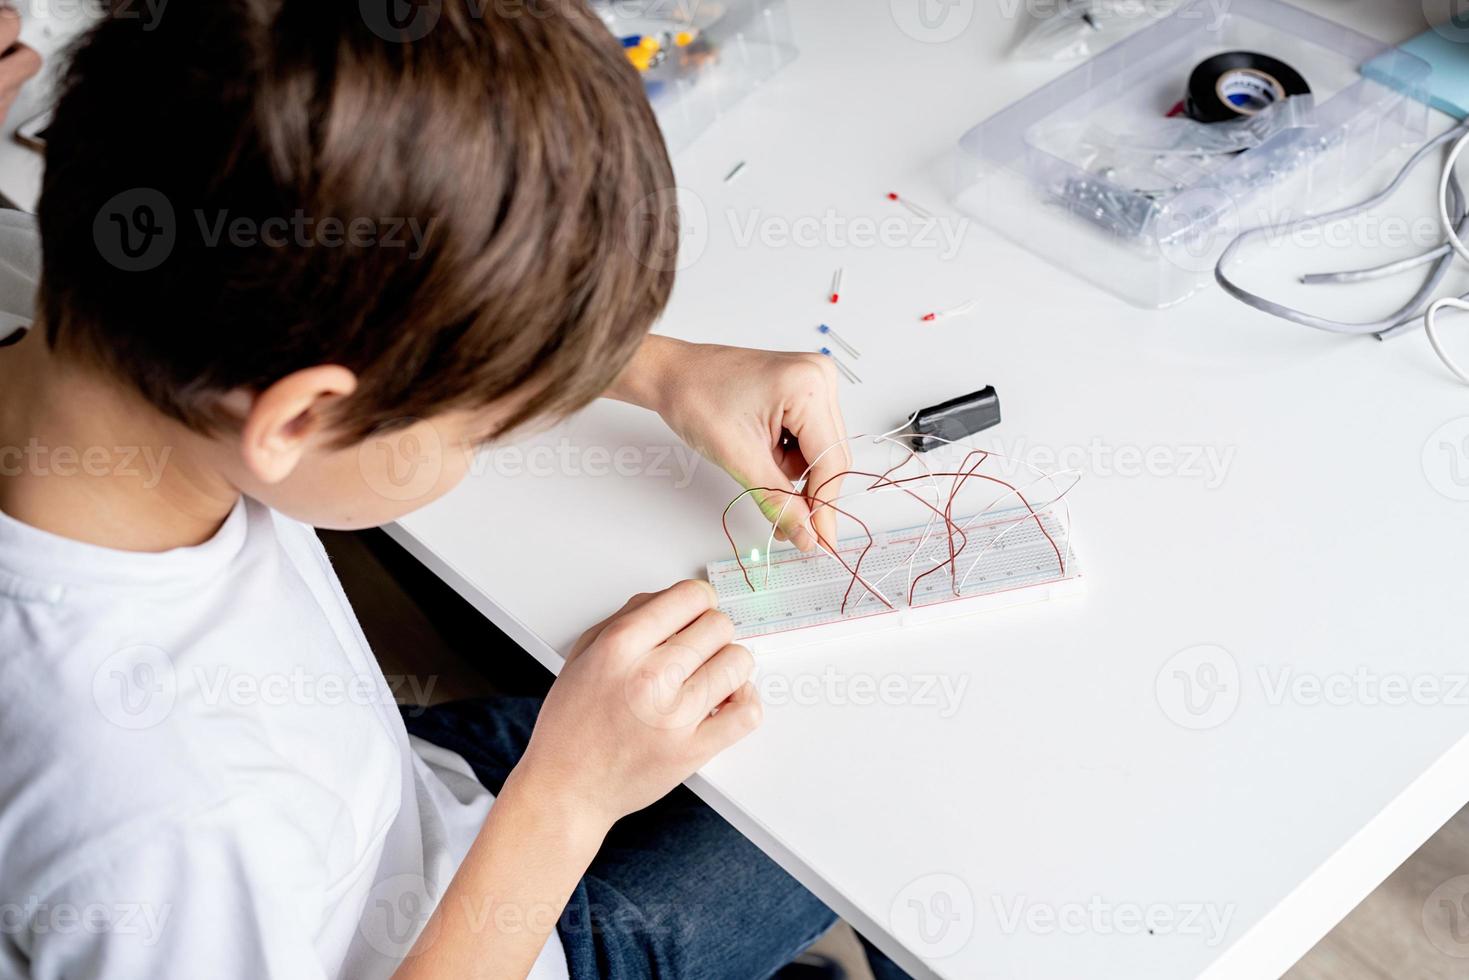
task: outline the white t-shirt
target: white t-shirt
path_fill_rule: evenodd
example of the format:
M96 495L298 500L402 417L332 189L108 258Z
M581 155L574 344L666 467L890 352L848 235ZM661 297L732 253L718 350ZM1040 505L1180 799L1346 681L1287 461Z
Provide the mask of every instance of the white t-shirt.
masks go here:
M314 531L243 498L213 538L200 546L153 554L114 551L55 536L0 514L0 978L380 978L392 974L476 836L493 800L461 757L408 736L392 697ZM31 321L39 242L29 217L0 211L0 338ZM568 976L563 950L553 934L531 974L538 980ZM35 443L26 457L0 446L0 468L69 464ZM139 456L130 463L145 473L160 463Z

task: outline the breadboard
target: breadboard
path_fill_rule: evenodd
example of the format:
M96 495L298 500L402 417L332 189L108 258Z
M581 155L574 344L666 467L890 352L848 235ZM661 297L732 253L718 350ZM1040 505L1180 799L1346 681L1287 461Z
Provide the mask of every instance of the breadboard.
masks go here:
M949 562L949 546L941 523L874 533L860 571L870 590L829 554L782 550L756 560L744 559L745 572L734 558L708 563L707 575L718 596L720 609L732 618L738 640L761 651L871 632L977 612L985 609L1075 594L1081 587L1080 567L1071 548L1067 526L1052 509L1037 509L1034 517L1022 507L954 520L969 539L957 561L958 596ZM839 540L837 553L851 569L869 541L865 534ZM879 592L892 608L877 600L870 591Z

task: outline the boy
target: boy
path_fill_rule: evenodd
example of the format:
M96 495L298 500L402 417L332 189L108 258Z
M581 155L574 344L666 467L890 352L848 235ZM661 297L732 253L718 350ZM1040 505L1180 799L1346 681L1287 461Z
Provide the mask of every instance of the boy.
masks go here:
M574 3L547 2L504 10L449 2L405 8L407 21L323 0L219 0L175 6L145 25L118 8L74 52L52 126L38 225L9 213L0 227L0 736L0 977L761 977L780 968L832 923L831 913L687 793L665 794L760 721L751 664L706 585L690 581L633 600L582 636L542 706L462 703L428 711L408 734L310 525L351 529L383 523L409 508L369 489L387 484L383 454L358 451L369 437L450 446L430 500L456 483L475 444L571 411L602 393L647 406L748 486L787 487L806 464L783 432L811 455L844 439L831 375L820 358L688 345L644 335L669 295L675 229L647 210L673 188L668 161L635 75L598 20ZM780 529L804 548L834 525L796 501ZM835 450L813 472L818 483L846 465Z

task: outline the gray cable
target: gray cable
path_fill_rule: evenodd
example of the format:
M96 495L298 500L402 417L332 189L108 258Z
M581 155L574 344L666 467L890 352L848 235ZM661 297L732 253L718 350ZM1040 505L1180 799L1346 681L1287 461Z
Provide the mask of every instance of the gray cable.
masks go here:
M1455 216L1458 232L1461 236L1469 233L1469 199L1465 195L1456 174L1451 172L1449 178L1450 210ZM1412 330L1424 324L1427 313L1426 309L1413 310L1390 327L1376 334L1378 341L1387 340ZM1452 247L1445 244L1447 252L1436 260L1438 264L1434 269L1429 283L1435 290L1453 264L1455 257Z
M1259 296L1234 283L1225 272L1225 267L1243 245L1272 230L1269 224L1241 232L1224 250L1216 263L1215 277L1221 288L1248 306L1277 317L1309 327L1335 333L1353 335L1378 334L1383 337L1394 335L1422 317L1432 294L1441 283L1454 259L1452 254L1435 259L1436 264L1426 281L1407 303L1389 316L1371 322L1352 323L1314 315ZM1358 203L1293 223L1295 228L1349 219L1377 207L1395 193L1417 165L1435 149L1469 131L1469 121L1465 121L1427 142L1415 153L1387 186L1376 194ZM1462 226L1465 202L1462 188L1455 187L1456 212L1460 213Z
M1358 283L1390 277L1432 262L1451 252L1451 246L1445 244L1427 252L1372 268L1331 273L1311 273L1302 275L1299 280L1306 285L1327 284L1345 284Z

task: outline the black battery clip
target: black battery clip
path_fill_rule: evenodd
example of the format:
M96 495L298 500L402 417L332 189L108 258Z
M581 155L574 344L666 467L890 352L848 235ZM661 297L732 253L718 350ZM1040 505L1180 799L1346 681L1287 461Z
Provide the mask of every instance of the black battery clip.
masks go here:
M986 386L981 389L920 410L915 414L911 427L915 452L926 452L951 442L957 441L998 424L1001 420L1000 403L994 386Z

